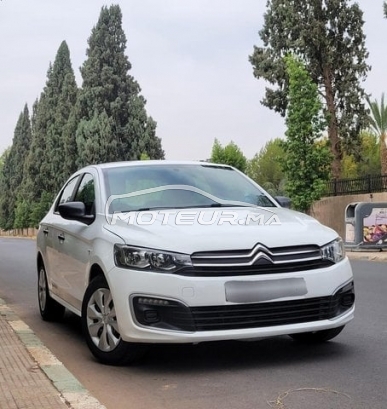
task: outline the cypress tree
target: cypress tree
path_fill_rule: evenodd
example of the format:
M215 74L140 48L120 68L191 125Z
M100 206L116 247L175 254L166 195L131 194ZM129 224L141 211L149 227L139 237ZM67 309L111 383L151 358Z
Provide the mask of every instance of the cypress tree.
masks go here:
M0 228L5 230L12 228L13 223L9 224L9 209L10 187L10 179L11 177L9 156L11 147L9 148L1 155L2 163L0 177L0 189L1 193L0 198Z
M31 125L28 107L26 104L20 116L16 125L14 136L9 158L10 158L13 175L11 182L11 187L15 194L18 192L23 179L24 169L24 164L30 148L31 140Z
M49 73L44 93L43 103L40 107L46 111L45 121L47 121L44 125L46 129L46 135L39 135L46 140L46 147L41 165L40 171L45 183L43 190L49 192L56 192L61 186L65 180L70 175L64 174L64 165L66 155L64 137L64 129L69 119L70 113L75 104L77 96L77 87L73 70L71 65L70 54L67 44L64 40L60 46L56 55L53 66ZM74 156L70 159L74 160Z
M45 156L46 144L46 120L45 116L46 112L44 108L46 95L42 93L38 101L38 98L33 105L31 124L32 138L29 152L25 162L24 175L22 186L23 197L30 201L32 203L39 202L41 193L45 190L45 182L40 171L42 160Z
M66 160L75 163L75 158L72 146L69 146L66 137L65 129L70 119L70 114L73 109L76 102L78 90L75 79L74 72L72 68L69 49L65 41L63 41L58 51L53 67L52 81L53 85L52 89L57 91L56 98L53 94L55 104L54 119L52 126L49 130L48 139L50 143L48 151L49 155L53 158L52 163L51 171L53 182L52 188L56 192L70 175L66 167ZM71 145L75 146L75 132L72 136Z
M105 161L114 161L117 154L117 141L114 137L113 131L113 121L108 116L105 110L101 114L95 112L91 120L81 120L77 132L83 136L81 157L85 164L93 163L97 163Z
M0 217L3 228L8 229L15 227L15 211L18 204L18 199L20 202L21 186L24 174L24 167L30 146L31 142L31 124L27 104L19 116L15 129L12 145L8 153L5 158L2 170L1 184L2 190L2 198L0 210L1 215Z
M46 84L43 91L33 107L32 128L32 139L31 148L26 163L23 185L24 196L32 203L32 207L42 207L41 201L44 200L44 207L48 206L47 196L53 197L69 175L67 167L69 161L75 164L75 157L73 153L69 154L68 144L66 144L67 136L66 132L72 110L76 102L77 94L77 87L73 70L71 64L69 49L64 40L58 50L53 65L49 65ZM75 146L75 132L72 139ZM34 226L38 221L34 220Z
M146 101L140 94L140 86L128 72L132 67L125 53L126 47L126 37L122 27L122 14L119 5L113 5L109 7L103 7L96 25L93 29L88 41L87 58L81 69L83 85L76 108L76 117L79 121L76 133L78 154L78 165L82 166L92 163L110 161L139 159L144 152L152 159L161 159L165 156L161 146L161 141L155 134L156 123L147 114L145 108Z
M76 138L76 132L78 124L78 120L76 112L76 104L72 109L68 120L63 129L64 158L63 167L63 176L68 177L76 171L78 167L77 162L78 151L77 147Z

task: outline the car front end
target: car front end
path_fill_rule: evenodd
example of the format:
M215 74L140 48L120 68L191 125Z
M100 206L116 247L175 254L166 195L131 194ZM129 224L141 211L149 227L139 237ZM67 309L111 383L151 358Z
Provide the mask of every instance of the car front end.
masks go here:
M164 237L169 245L167 251L156 247L160 237L153 234L154 247L137 246L125 242L114 246L114 265L107 276L115 301L115 305L122 338L129 342L164 343L194 343L207 341L257 338L324 330L343 326L353 319L354 311L354 290L352 270L343 248L342 241L330 230L306 217L298 228L304 231L304 237L295 245L280 245L291 241L297 243L294 233L294 222L279 226L209 226L205 236L200 237L201 226L193 226L168 230L168 226L158 226L160 230L164 227ZM307 236L312 243L319 232L320 240L327 240L325 244L308 244ZM291 211L280 209L279 215L286 219ZM267 240L254 241L258 235ZM148 237L143 241L149 243L153 240ZM124 228L116 230L123 235ZM152 231L157 231L154 225Z

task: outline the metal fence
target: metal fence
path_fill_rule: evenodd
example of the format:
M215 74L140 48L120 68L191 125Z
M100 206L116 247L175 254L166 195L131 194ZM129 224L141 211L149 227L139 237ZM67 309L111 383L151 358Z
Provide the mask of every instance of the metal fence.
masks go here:
M326 187L325 196L336 196L354 194L366 194L370 193L383 192L387 191L387 175L369 175L364 177L349 179L334 179L327 183Z

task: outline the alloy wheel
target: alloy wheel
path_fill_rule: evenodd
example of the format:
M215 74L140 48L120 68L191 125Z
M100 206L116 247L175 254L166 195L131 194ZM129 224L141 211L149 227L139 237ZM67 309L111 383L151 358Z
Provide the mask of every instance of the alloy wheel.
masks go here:
M109 352L115 349L121 339L120 332L119 334L115 309L110 290L107 288L99 288L93 293L88 302L87 307L87 328L93 342L98 348L100 350L104 352Z
M47 298L47 284L46 279L45 272L43 268L40 269L38 284L38 294L40 307L43 312L46 308Z

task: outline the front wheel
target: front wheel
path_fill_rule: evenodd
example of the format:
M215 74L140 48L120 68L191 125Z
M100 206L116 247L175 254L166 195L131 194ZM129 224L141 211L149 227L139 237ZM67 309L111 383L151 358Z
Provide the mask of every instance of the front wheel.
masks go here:
M51 297L49 293L47 278L47 275L43 264L40 264L38 271L38 300L40 313L43 320L48 321L54 321L62 319L64 315L65 308L53 299Z
M344 328L344 325L336 328L318 331L313 332L297 333L288 335L293 339L300 342L305 343L320 343L328 341L339 335Z
M86 290L82 306L82 326L88 346L92 353L101 363L113 365L120 365L132 362L142 356L145 347L141 345L132 343L128 343L122 340L119 330L114 303L110 289L104 277L100 276L93 279Z

